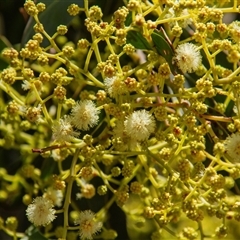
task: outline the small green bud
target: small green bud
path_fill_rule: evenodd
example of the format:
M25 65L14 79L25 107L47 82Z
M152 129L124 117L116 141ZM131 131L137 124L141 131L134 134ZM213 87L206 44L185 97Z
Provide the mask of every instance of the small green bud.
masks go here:
M68 7L67 12L72 16L77 16L75 15L79 14L80 10L80 7L76 4L72 4Z
M37 42L42 43L43 39L43 35L39 33L36 33L33 37L33 39L39 41Z
M93 168L90 166L86 166L88 167L83 167L80 171L80 176L86 180L90 180L93 176Z
M96 21L101 20L101 19L103 15L101 8L95 5L93 6L89 9L89 16L91 20Z
M41 108L39 107L31 107L27 109L26 113L26 117L29 121L34 123L35 122L40 118L41 110Z
M231 167L229 174L230 172L230 176L234 179L236 179L240 178L240 169L238 168L233 167L232 169Z
M36 23L33 28L34 28L34 31L38 33L39 31L39 33L43 33L44 32L44 28L42 24L40 23Z
M7 200L8 198L8 193L4 190L0 190L0 202L3 202Z
M16 79L17 74L15 69L10 67L11 68L4 69L1 74L2 75L0 75L3 81L8 84L11 85L15 82L15 77Z
M224 187L227 189L230 189L234 187L235 183L234 179L231 177L225 177L225 183Z
M127 8L131 11L137 11L140 5L139 1L137 0L130 0L127 5Z
M69 215L70 217L70 221L74 223L79 217L79 213L76 211L71 211Z
M13 231L17 231L16 230L18 226L18 221L16 217L8 217L6 220L6 226L9 230Z
M145 187L142 187L141 195L140 193L141 198L145 198L149 195L150 191L149 188Z
M24 203L27 207L30 203L31 205L32 199L32 198L29 194L25 194L22 199L23 205Z
M16 49L11 48L7 48L3 50L2 55L3 57L9 60L12 60L18 57L19 53L18 55L18 51L14 50Z
M67 57L71 57L72 56L74 52L74 48L71 46L64 46L62 50L63 54Z
M177 25L176 25L172 28L172 32L173 36L178 37L180 37L182 35L183 31L181 27Z
M20 127L23 131L29 130L31 127L31 123L29 121L23 120L22 122L21 120Z
M102 185L97 188L97 193L101 196L106 194L107 192L107 186L106 185Z
M113 167L111 170L112 176L115 177L119 176L121 173L121 169L118 167Z
M48 57L43 54L40 54L37 59L38 63L42 66L46 65L50 62L49 61Z
M85 49L90 46L90 44L88 40L86 39L80 39L77 44L78 48L81 49Z
M0 168L0 179L1 179L5 176L7 175L7 170L4 168Z
M132 182L130 186L130 189L132 193L136 194L140 194L142 190L142 184L136 181L134 182Z
M26 0L25 4L24 5L24 9L26 10L27 14L31 15L29 16L34 16L38 14L38 10L34 2L35 1L30 0Z
M187 227L183 229L182 234L183 236L190 240L195 240L197 238L198 234L198 232L194 229L190 227Z
M36 5L37 9L39 12L43 12L45 10L46 6L44 3L41 2Z
M215 231L216 237L221 238L223 238L227 236L228 232L228 228L222 224L221 226L217 227Z
M49 73L45 72L41 72L39 76L39 80L43 83L45 83L49 81L50 80L50 76Z
M155 108L154 113L155 116L158 121L165 121L167 117L167 111L165 106L159 106Z
M66 97L66 92L67 92L65 88L61 86L57 86L54 90L54 96L56 97L59 102L64 102L64 101Z
M134 165L133 161L130 160L125 162L123 167L122 170L122 175L125 177L130 177L132 175L134 167Z
M68 31L67 26L63 25L59 25L57 28L57 33L60 35L65 35L67 32Z
M40 177L41 175L41 170L37 168L34 168L34 172L33 173L36 177Z
M65 104L66 104L68 108L73 108L76 104L75 100L71 98L67 99L66 98Z
M16 115L17 114L19 110L19 106L18 105L15 101L14 99L13 101L9 102L7 106L7 110L10 115Z
M57 238L61 239L62 235L63 237L64 228L61 226L57 226L55 229L54 233Z
M22 167L20 171L22 176L26 178L31 178L33 176L34 170L35 167L32 165L28 164L23 166Z
M33 78L34 77L34 73L32 69L28 68L24 68L22 71L22 74L24 78L29 79Z
M110 240L117 238L118 235L117 232L111 229L110 230L106 230L101 233L101 238L104 239L110 239L108 240L112 239Z

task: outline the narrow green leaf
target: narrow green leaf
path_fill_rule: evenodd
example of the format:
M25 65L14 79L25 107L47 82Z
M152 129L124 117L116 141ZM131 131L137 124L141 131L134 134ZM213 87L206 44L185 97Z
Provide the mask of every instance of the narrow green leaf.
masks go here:
M164 36L163 30L154 30L154 31L151 36L153 41L156 46L157 50L159 53L160 54L167 59L169 59L173 57L174 53L172 46L167 40L165 34Z
M126 26L130 26L130 25L132 22L132 13L131 12L129 13L128 14L126 18L125 23Z
M69 15L70 14L66 11L69 5L74 3L79 5L80 7L84 7L83 0L69 0L65 1L59 0L55 0L51 1L47 0L41 0L40 2L44 3L46 5L46 9L41 13L39 15L39 19L40 21L43 25L46 32L51 36L56 32L57 26L62 25L68 25L72 19L74 17ZM23 37L22 40L22 45L26 44L26 43L35 33L32 27L36 24L33 18L31 17L24 31ZM47 46L49 44L47 40L43 41L43 46Z
M0 51L4 50L3 49L8 47L9 48L13 46L11 44L6 37L2 35L0 35Z
M163 29L159 30L154 30L154 31L151 36L154 43L159 54L165 58L168 63L170 67L173 72L176 72L177 70L176 66L173 65L173 61L172 60L174 56L174 52L173 47L169 41L166 37Z
M152 49L148 41L144 38L140 32L134 31L129 31L127 34L127 43L129 43L133 45L136 49L150 50Z

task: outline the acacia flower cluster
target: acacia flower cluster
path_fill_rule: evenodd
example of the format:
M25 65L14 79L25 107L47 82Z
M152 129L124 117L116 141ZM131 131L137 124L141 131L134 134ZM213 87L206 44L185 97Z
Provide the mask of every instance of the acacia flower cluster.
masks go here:
M94 236L97 232L101 231L102 225L102 223L100 222L96 222L94 219L95 215L92 211L88 210L82 212L81 213L80 211L78 219L75 222L76 225L79 225L79 234L82 240L83 239L93 239L93 234Z
M191 43L186 43L179 45L176 49L176 53L175 60L178 66L182 71L183 73L190 72L188 73L195 72L199 67L200 69L202 57L199 50L196 48L198 47Z
M36 197L30 205L28 205L28 207L26 211L26 214L30 222L31 222L36 226L44 226L52 222L56 217L55 212L56 212L53 208L53 203L49 200L47 198L41 197Z
M140 110L134 112L128 116L127 116L125 122L124 120L124 125L126 133L133 141L141 141L146 140L149 138L150 134L154 132L155 128L155 121L153 117L150 113L145 110Z
M81 101L74 106L71 113L71 121L72 123L77 129L86 131L87 130L91 127L91 128L97 124L98 123L99 115L99 110L91 100L83 100L85 101Z
M225 142L225 146L226 152L232 159L235 163L239 163L240 161L240 133L238 132L236 133L235 133L226 138Z
M21 44L10 46L6 40L0 39L0 191L0 239L7 234L15 240L32 238L70 240L85 239L180 239L189 240L240 239L240 231L238 227L240 220L240 70L240 24L236 17L240 8L239 1L178 0L152 1L131 0L114 2L114 6L104 7L102 1L43 1L25 0L23 14L28 21ZM29 221L19 225L18 216ZM12 209L19 205L17 215ZM51 18L51 24L45 23Z
M65 117L58 120L60 121L53 125L52 129L53 135L52 133L53 139L57 142L70 142L73 138L78 136L79 134L78 132L74 131L74 130L69 117L67 116L65 116Z

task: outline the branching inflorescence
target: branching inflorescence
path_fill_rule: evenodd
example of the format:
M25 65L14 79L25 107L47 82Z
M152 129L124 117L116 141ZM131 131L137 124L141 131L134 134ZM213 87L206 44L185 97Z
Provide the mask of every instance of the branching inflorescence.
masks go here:
M100 7L85 0L82 7L72 3L66 10L70 16L84 20L84 32L75 43L63 37L69 32L67 26L59 25L52 37L44 28L39 16L47 9L45 4L27 0L23 6L27 14L35 21L34 34L21 49L7 48L2 51L2 57L10 66L0 70L0 104L1 108L0 133L0 144L2 151L13 150L18 152L21 157L21 165L12 176L4 167L0 168L1 186L1 202L11 197L15 202L20 199L26 206L24 214L35 227L45 227L38 230L48 239L91 239L97 236L103 239L114 239L121 235L121 229L127 230L129 239L216 239L220 238L237 239L240 235L239 229L234 229L240 220L239 178L240 174L240 47L240 22L236 20L227 21L228 16L239 11L239 1L177 0L156 1L124 0L121 7L113 11L110 17L104 15ZM18 230L16 217L10 216L5 220L0 218L0 229L15 239L31 235L30 230L22 233ZM126 217L126 226L115 228L111 223L123 211ZM114 205L119 207L115 214L112 209Z

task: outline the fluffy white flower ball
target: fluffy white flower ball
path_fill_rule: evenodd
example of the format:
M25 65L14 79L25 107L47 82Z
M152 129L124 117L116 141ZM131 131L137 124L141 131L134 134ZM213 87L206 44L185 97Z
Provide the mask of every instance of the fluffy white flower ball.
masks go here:
M153 133L155 128L155 121L153 117L150 113L145 110L138 110L140 111L135 111L130 115L128 116L124 122L124 125L126 133L132 140L137 141L142 141L148 139L151 133Z
M73 107L71 114L71 121L74 126L80 130L90 130L88 129L94 126L98 123L100 110L96 107L93 101L89 100L85 100L77 103L76 106Z
M49 200L43 197L37 197L33 200L32 204L28 205L26 212L28 219L31 222L36 226L43 226L47 225L53 221L56 218L55 213L56 211L52 208L53 206L52 201Z
M80 212L78 220L75 223L75 224L79 224L79 228L80 228L79 234L81 239L92 239L93 234L94 235L101 230L102 226L102 223L100 222L96 222L94 219L95 215L92 211L88 210L82 212Z
M235 133L228 137L225 141L225 148L228 155L236 162L240 162L240 133Z
M199 50L196 48L198 47L191 43L186 43L179 45L176 50L175 57L176 58L174 58L178 66L183 73L189 72L190 73L196 71L200 66L202 62L202 57Z

